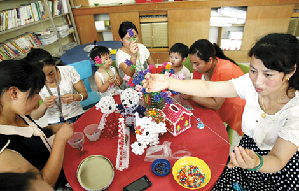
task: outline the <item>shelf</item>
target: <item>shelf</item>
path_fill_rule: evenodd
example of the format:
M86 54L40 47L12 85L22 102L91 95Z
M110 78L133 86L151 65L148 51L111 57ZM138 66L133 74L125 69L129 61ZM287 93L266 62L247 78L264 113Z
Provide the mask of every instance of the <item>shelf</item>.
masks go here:
M299 12L293 12L292 17L299 17Z
M40 20L35 22L29 23L22 26L17 27L10 29L0 32L0 36L1 35L11 32L23 29L24 28L38 24L46 21L50 21L50 18L49 17L43 20ZM64 16L70 13L64 13L64 14L53 16L54 19L57 18Z
M167 22L168 20L168 18L166 17L162 17L160 18L140 18L140 23L146 23L161 22Z

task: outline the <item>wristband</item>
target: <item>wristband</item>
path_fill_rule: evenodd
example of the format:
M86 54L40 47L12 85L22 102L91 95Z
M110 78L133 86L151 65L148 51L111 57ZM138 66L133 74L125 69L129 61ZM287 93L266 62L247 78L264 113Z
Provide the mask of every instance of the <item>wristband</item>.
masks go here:
M260 159L260 164L254 168L252 169L248 169L246 170L252 171L256 171L260 169L263 165L263 157L260 155L256 153L256 154Z
M79 101L83 101L83 95L82 94L78 94L81 96L81 100Z

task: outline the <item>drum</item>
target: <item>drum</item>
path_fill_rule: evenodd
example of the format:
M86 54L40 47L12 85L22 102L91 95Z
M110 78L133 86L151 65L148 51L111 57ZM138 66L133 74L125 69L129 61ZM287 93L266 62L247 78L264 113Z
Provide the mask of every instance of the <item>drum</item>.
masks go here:
M104 190L108 188L112 182L114 177L114 168L112 164L109 159L103 156L99 155L92 155L82 160L78 168L77 173L77 178L81 186L86 190Z

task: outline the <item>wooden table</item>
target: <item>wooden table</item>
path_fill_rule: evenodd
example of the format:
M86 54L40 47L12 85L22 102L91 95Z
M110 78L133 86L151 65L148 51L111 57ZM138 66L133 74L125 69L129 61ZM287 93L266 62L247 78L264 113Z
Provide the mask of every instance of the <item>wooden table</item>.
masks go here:
M171 142L171 148L173 152L183 149L186 149L191 152L191 156L204 160L211 169L211 179L207 185L199 190L210 190L216 182L223 170L227 161L229 150L228 137L224 124L214 110L199 107L194 103L192 102L194 116L201 119L206 126L204 129L197 129L197 121L195 117L192 117L191 123L192 127L176 137L167 132L160 139L160 145L165 141ZM122 171L115 169L117 150L117 138L113 139L101 138L95 142L91 142L86 138L83 148L88 152L83 156L79 156L79 151L74 149L68 144L66 146L63 166L66 177L73 190L78 191L84 190L80 185L76 177L76 173L78 166L82 160L90 155L102 155L108 158L113 164L115 171L114 179L108 190L115 191L122 191L123 187L136 180L146 174L153 185L149 188L145 190L149 191L174 191L189 190L179 185L174 179L171 173L164 177L160 177L153 174L151 170L151 162L144 162L145 154L141 155L136 155L130 151L130 161L129 168ZM85 113L83 115L74 125L74 132L83 132L83 129L89 124L98 124L101 119L101 112L97 110L93 107ZM130 139L131 144L136 140L134 132L131 130ZM172 167L177 160L170 160ZM120 103L118 95L115 99L117 103Z

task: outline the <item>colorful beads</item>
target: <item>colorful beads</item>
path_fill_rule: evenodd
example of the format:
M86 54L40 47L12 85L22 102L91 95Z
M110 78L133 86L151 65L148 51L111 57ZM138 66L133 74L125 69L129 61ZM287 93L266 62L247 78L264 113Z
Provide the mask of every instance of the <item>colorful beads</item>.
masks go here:
M165 174L169 173L170 169L169 170L169 166L164 163L160 163L156 165L154 169L155 174L162 174L160 175Z
M177 179L182 186L190 188L199 188L204 182L205 176L197 166L189 165L187 166L183 166L179 171L177 175Z

